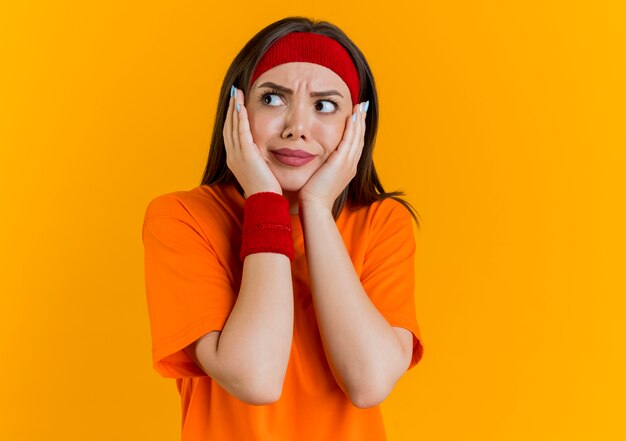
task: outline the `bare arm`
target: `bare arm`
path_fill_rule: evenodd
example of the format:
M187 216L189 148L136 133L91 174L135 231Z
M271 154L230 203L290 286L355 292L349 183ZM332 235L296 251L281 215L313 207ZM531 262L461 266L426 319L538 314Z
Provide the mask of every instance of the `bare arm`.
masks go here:
M207 374L232 395L249 404L261 405L276 401L280 396L290 354L293 329L293 298L290 261L286 255L271 253L258 253L247 256L244 261L241 287L237 301L222 331L212 331L184 349Z
M231 394L248 404L266 404L276 401L280 396L291 349L294 309L290 260L286 255L272 253L258 253L249 255L244 259L242 281L238 298L221 332L210 332L185 350L206 373ZM252 138L242 91L232 88L227 115L223 131L228 166L237 178L246 195L269 191L282 194L280 185L262 158ZM237 102L241 108L235 111Z
M347 116L343 137L337 148L300 190L299 196L304 233L306 254L314 307L326 356L335 379L356 407L371 407L383 401L410 363L412 337L410 331L400 328L393 328L376 308L365 291L356 273L332 215L332 208L337 197L355 177L364 142L367 103L354 104L352 116Z
M392 328L371 302L364 290L353 266L330 210L320 206L304 203L303 208L306 252L315 310L323 343L331 369L338 383L357 407L371 407L383 401L388 395L397 381L408 368L412 352L412 333L404 328Z

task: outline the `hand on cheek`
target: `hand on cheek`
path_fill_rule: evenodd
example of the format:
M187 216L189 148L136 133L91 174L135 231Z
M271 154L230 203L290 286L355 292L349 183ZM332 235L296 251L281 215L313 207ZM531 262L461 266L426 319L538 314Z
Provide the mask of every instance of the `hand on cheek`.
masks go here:
M365 120L368 105L370 101L354 106L352 115L348 116L342 139L335 151L331 153L325 163L316 171L302 188L299 193L300 202L304 205L312 205L331 210L336 199L356 175L357 167L364 146Z
M233 86L231 90L231 94L225 123L223 129L223 135L227 159L227 166L233 173L243 189L246 197L259 192L271 192L282 194L282 189L277 179L263 159L258 147L254 142L250 129L247 110L244 104L243 92Z

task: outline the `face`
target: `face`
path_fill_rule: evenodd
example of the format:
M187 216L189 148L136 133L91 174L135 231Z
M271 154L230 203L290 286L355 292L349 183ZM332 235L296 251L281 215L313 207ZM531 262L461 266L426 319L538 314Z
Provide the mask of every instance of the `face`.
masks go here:
M298 191L337 148L342 138L348 116L352 114L352 103L348 87L341 78L331 70L321 65L303 62L292 62L279 65L265 72L257 78L245 97L245 101L252 136L264 159L282 187L286 191ZM304 156L293 158L294 154Z

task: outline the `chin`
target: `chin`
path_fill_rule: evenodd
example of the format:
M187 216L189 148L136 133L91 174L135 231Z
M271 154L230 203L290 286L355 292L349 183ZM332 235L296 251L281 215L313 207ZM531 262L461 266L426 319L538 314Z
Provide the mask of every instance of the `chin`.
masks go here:
M276 161L272 161L268 163L270 170L275 176L283 191L298 192L307 182L316 171L320 168L321 164L318 164L314 161L302 167L294 167L286 166L282 164L272 163Z
M303 187L306 182L306 180L296 179L278 179L279 184L280 184L283 191L286 191L297 192Z
M312 173L293 172L291 173L274 173L283 191L287 191L298 192L306 183L310 177L311 177Z

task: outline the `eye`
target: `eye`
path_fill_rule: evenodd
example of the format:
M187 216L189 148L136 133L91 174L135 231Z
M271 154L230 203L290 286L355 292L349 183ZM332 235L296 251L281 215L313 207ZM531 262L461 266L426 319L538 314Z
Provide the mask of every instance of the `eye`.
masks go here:
M266 104L270 106L276 106L281 105L282 101L279 99L277 100L272 98L275 97L279 97L279 95L274 93L267 93L262 96L262 101Z
M317 110L323 113L333 113L337 110L338 106L337 105L334 101L328 100L321 100L316 102L316 110Z

